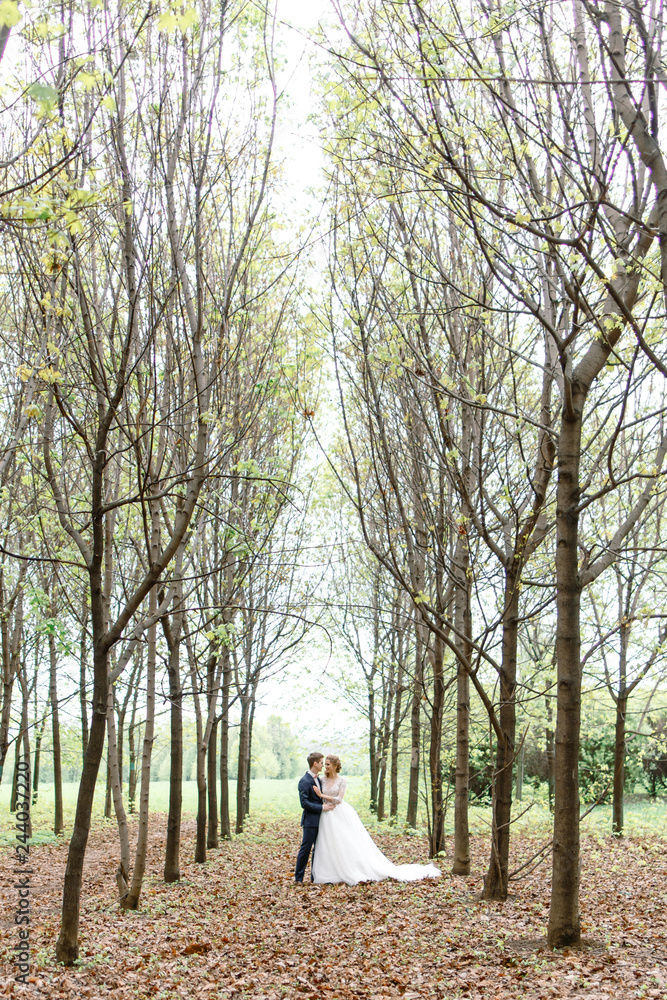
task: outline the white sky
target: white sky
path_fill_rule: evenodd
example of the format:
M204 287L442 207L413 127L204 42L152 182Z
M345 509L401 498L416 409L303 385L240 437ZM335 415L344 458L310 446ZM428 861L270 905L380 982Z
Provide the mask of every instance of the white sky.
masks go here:
M296 222L303 214L303 209L317 210L316 200L307 196L307 191L320 185L323 160L316 123L307 120L316 107L312 89L312 70L321 57L321 50L315 42L318 24L332 15L331 0L275 0L277 21L275 35L276 49L279 56L287 60L285 66L279 66L277 76L278 91L283 97L279 104L276 147L277 159L284 162L285 174L296 209Z

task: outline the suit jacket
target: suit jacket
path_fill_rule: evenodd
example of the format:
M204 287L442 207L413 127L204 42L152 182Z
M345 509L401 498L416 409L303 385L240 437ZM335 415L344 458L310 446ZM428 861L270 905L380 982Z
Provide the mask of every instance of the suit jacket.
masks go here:
M319 778L314 780L310 773L306 772L299 782L298 789L300 801L303 811L301 821L301 827L318 827L323 807L323 802L316 794L313 787L316 782L319 784Z

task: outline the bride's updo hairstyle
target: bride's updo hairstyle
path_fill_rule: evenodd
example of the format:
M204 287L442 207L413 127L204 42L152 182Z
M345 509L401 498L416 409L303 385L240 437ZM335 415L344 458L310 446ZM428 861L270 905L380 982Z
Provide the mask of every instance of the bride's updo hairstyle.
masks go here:
M340 773L341 769L341 761L339 757L332 754L328 754L326 760L332 764L336 773Z

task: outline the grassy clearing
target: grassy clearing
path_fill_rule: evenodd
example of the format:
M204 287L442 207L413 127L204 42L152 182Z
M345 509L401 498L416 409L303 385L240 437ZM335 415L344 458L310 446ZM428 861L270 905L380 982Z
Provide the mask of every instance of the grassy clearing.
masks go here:
M280 780L258 779L251 782L251 813L256 819L269 820L288 818L298 822L300 812L295 779ZM637 837L666 834L667 826L667 801L663 798L653 802L647 800L627 802L625 815L627 836ZM515 831L548 835L552 825L552 816L539 789L537 797L515 804L515 816L527 810L516 822ZM370 830L405 833L403 821L395 825L386 821L379 823L368 807L368 782L361 776L348 778L347 799L357 810ZM40 785L38 802L32 809L34 843L46 843L55 839L51 833L54 805L53 784ZM583 821L581 830L597 836L607 835L611 830L611 804L603 804L595 808ZM14 838L14 819L9 810L10 786L6 781L0 788L0 844L10 844ZM470 828L474 835L489 833L491 817L489 804L470 805ZM167 813L169 788L167 781L151 782L150 796L151 812ZM67 834L73 825L78 783L69 782L63 785L65 830ZM196 782L183 782L183 818L192 818L196 812ZM115 825L115 819L105 820L103 816L104 802L104 784L99 781L94 804L93 822L95 826ZM449 803L446 828L448 836L453 833L453 801ZM234 822L236 783L230 781L230 803ZM420 833L426 826L426 814L422 808L419 819Z

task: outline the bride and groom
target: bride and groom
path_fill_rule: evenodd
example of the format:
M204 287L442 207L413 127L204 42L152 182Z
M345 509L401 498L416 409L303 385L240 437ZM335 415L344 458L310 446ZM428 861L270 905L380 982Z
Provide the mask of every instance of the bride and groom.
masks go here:
M441 872L433 864L423 865L411 864L395 865L388 860L374 843L353 807L344 801L347 780L340 775L341 761L335 754L325 757L316 751L307 757L309 769L299 781L298 790L303 813L301 823L303 830L302 842L297 856L295 882L301 885L312 850L311 881L318 883L346 883L351 886L361 882L393 878L404 882L439 876ZM324 778L319 777L324 765Z

